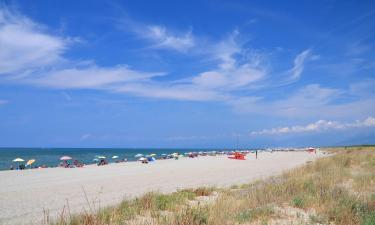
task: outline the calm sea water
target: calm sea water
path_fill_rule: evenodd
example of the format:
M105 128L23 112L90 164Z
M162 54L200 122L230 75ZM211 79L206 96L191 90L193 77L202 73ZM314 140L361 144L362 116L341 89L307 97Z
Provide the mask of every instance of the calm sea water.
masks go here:
M9 169L13 159L17 158L21 158L25 160L25 164L29 159L37 159L33 166L47 165L48 166L57 166L60 161L59 158L64 155L67 155L82 162L89 164L96 163L92 160L98 155L102 155L106 156L109 162L113 162L116 160L111 158L112 156L117 155L121 159L127 158L130 161L135 160L134 156L139 153L144 154L149 154L154 153L158 155L164 154L170 154L174 152L181 152L179 153L194 151L190 149L130 149L112 148L108 149L90 148L0 148L0 170L5 170Z

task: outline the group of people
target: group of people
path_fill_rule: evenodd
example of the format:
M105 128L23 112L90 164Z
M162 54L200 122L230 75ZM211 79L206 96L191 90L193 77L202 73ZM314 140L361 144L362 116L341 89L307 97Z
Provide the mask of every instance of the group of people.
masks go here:
M20 170L31 169L44 168L48 168L48 166L47 165L35 166L27 166L23 164L21 164L14 166L12 163L9 169L12 170Z
M77 160L73 160L73 163L72 164L70 163L66 160L65 160L61 162L60 162L58 166L64 168L68 168L81 167L85 166L83 165L85 164Z
M26 169L26 166L24 164L20 164L15 167L14 165L13 167L13 163L10 167L10 170L22 170Z

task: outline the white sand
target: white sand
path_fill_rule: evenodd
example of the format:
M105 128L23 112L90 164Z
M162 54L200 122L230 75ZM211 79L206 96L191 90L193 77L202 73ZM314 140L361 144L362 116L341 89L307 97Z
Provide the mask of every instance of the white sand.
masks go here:
M250 182L256 179L278 174L285 170L302 164L319 156L318 155L301 152L280 152L268 153L258 153L258 160L254 159L254 154L250 154L245 161L228 159L224 156L208 156L191 159L185 158L178 160L161 160L147 164L141 164L136 162L115 164L100 167L92 165L81 168L66 169L62 168L54 168L17 171L0 171L0 224L41 224L44 216L44 210L48 210L51 217L56 217L68 202L71 213L81 212L84 208L88 209L88 204L85 196L85 192L91 202L96 202L95 208L106 206L116 204L125 198L132 197L151 191L171 192L181 188L207 186L225 186Z

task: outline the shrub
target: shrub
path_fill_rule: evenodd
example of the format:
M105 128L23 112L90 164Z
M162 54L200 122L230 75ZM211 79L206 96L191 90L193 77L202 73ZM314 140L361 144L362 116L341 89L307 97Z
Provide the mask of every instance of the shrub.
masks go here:
M292 205L295 207L299 208L303 208L304 206L304 199L300 197L294 197L292 200Z

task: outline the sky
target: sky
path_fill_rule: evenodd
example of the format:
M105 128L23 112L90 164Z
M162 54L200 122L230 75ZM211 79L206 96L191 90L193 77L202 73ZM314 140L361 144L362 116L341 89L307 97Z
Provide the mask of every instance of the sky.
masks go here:
M307 1L143 1L51 1L45 0L23 1L0 0L0 147L71 147L240 148L288 146L316 146L362 144L375 144L375 1L339 1L329 0Z

